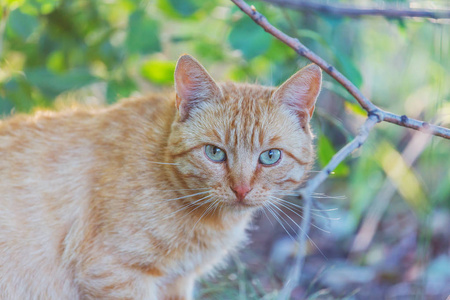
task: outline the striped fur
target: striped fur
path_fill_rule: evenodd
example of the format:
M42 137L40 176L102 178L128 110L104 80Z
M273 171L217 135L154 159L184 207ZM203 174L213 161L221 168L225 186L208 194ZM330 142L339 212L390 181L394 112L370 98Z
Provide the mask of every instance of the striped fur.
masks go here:
M204 93L206 100L197 95L196 102L182 103L193 94L179 92L182 87L177 87L178 93L155 94L144 98L126 100L108 108L77 109L55 112L42 111L30 116L15 116L0 123L0 299L191 299L195 279L221 265L229 253L236 250L245 240L245 230L253 214L276 189L290 190L303 181L314 159L311 133L308 125L311 107L294 109L275 88L233 83L216 84L211 78L209 85L216 85L214 93ZM269 168L258 163L259 153L272 148L283 149L281 162ZM226 150L228 160L224 163L214 163L206 158L203 148L207 144L214 144ZM242 203L238 203L230 187L243 181L253 188ZM185 57L195 70L197 62ZM197 76L206 76L203 68ZM186 75L178 72L179 79Z

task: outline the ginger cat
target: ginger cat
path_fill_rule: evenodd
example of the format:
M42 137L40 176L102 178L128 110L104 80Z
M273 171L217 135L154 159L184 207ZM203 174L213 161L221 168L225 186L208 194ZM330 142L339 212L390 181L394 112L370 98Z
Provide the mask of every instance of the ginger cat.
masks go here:
M309 65L298 72L277 89L250 84L216 83L199 63L189 55L179 58L175 73L175 93L156 95L123 101L109 108L38 113L32 116L16 116L0 122L0 299L192 299L194 282L198 276L209 272L242 244L246 237L245 231L253 214L281 190L292 190L304 180L314 159L309 121L321 86L321 70L315 65Z

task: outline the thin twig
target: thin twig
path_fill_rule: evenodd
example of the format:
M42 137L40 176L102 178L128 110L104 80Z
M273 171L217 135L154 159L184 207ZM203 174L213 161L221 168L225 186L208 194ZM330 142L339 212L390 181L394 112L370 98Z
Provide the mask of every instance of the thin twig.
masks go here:
M353 83L331 65L310 50L297 39L287 35L269 23L267 19L257 11L254 6L249 6L244 0L230 0L266 31L285 44L295 50L298 54L307 58L316 64L337 81L349 92L368 113L368 117L362 126L360 132L354 139L335 154L326 167L307 183L306 187L296 192L305 200L304 219L301 225L303 229L299 234L298 239L301 249L300 253L296 256L296 261L290 272L288 279L279 295L278 299L283 300L288 299L292 291L298 283L304 262L306 250L306 238L309 230L309 226L311 195L315 190L344 159L363 144L367 138L370 131L377 123L383 121L425 132L429 134L445 138L450 140L450 129L431 124L410 118L405 115L400 116L383 110L374 105L370 100L365 97Z
M280 0L260 0L271 4L296 10L303 11L311 11L334 15L337 16L358 17L363 16L381 16L391 18L419 18L442 19L450 19L450 10L446 9L437 9L431 10L431 9L405 8L401 8L385 5L381 8L373 7L363 7L361 6L357 7L343 4L335 5L327 3L321 3L316 1Z
M348 156L355 150L362 146L368 136L370 131L378 122L377 116L371 115L366 119L365 123L361 126L358 134L352 141L347 144L336 153L329 162L315 177L308 181L307 185L302 189L298 190L302 194L312 194L318 187L322 182L326 180L333 170Z
M310 227L311 215L312 199L311 194L307 193L301 195L304 202L303 212L303 216L302 221L300 225L302 229L300 234L298 238L299 246L299 250L297 255L293 266L290 270L287 280L283 288L278 296L278 299L289 299L291 294L293 290L298 284L305 259L307 248L306 244L307 232L309 232Z
M373 115L367 118L365 122L361 127L357 136L338 152L334 155L326 167L321 170L315 177L308 182L306 187L298 191L299 195L301 195L304 202L303 217L301 224L302 231L299 234L298 241L300 245L300 249L295 262L289 273L286 281L278 297L279 300L289 299L293 290L297 285L299 281L306 254L306 238L308 234L310 226L311 204L311 197L312 193L346 157L355 150L359 148L366 140L371 130L379 120Z
M428 123L410 118L404 115L400 116L383 110L374 105L370 100L366 98L356 86L334 67L306 47L298 40L287 35L269 23L267 19L252 6L249 6L244 0L230 0L234 3L245 13L249 16L266 31L296 51L300 55L305 57L316 64L337 81L356 99L363 109L367 111L369 115L377 115L379 120L399 125L405 127L426 132L430 134L450 139L450 129Z

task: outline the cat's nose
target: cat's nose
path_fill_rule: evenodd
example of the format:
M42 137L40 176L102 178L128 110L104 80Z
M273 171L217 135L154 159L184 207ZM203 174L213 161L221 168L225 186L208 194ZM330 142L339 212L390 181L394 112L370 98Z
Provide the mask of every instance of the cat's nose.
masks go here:
M237 185L231 188L236 195L238 200L238 201L242 201L245 197L252 189L252 187L248 185L242 184L241 185Z

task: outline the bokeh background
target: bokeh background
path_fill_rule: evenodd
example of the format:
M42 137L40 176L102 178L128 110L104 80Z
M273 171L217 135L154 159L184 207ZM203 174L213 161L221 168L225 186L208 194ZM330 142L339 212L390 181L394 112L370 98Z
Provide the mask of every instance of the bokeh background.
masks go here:
M91 105L108 105L123 98L172 88L175 63L180 54L188 53L197 58L216 79L278 85L309 62L265 32L227 0L166 0L144 1L120 0L0 0L0 115L4 117L19 113L31 113L38 109L56 109L74 101ZM443 299L450 295L450 141L432 137L390 124L379 124L372 132L366 144L340 165L315 195L315 209L306 262L299 287L293 293L293 299ZM340 70L377 105L392 112L450 127L450 22L421 19L390 19L382 17L348 18L281 8L253 0L253 5L281 30L300 39L303 43ZM218 271L215 277L202 279L197 294L198 299L274 299L281 287L298 248L291 237L295 238L301 218L297 212L281 207L279 213L283 226L268 212L261 213L255 220L248 245L231 258L228 268ZM354 137L366 114L343 88L326 75L312 125L316 137L317 159L315 170L320 170L339 148ZM344 1L349 5L390 5L432 8L449 6L448 1L376 1ZM300 205L300 199L290 199Z

